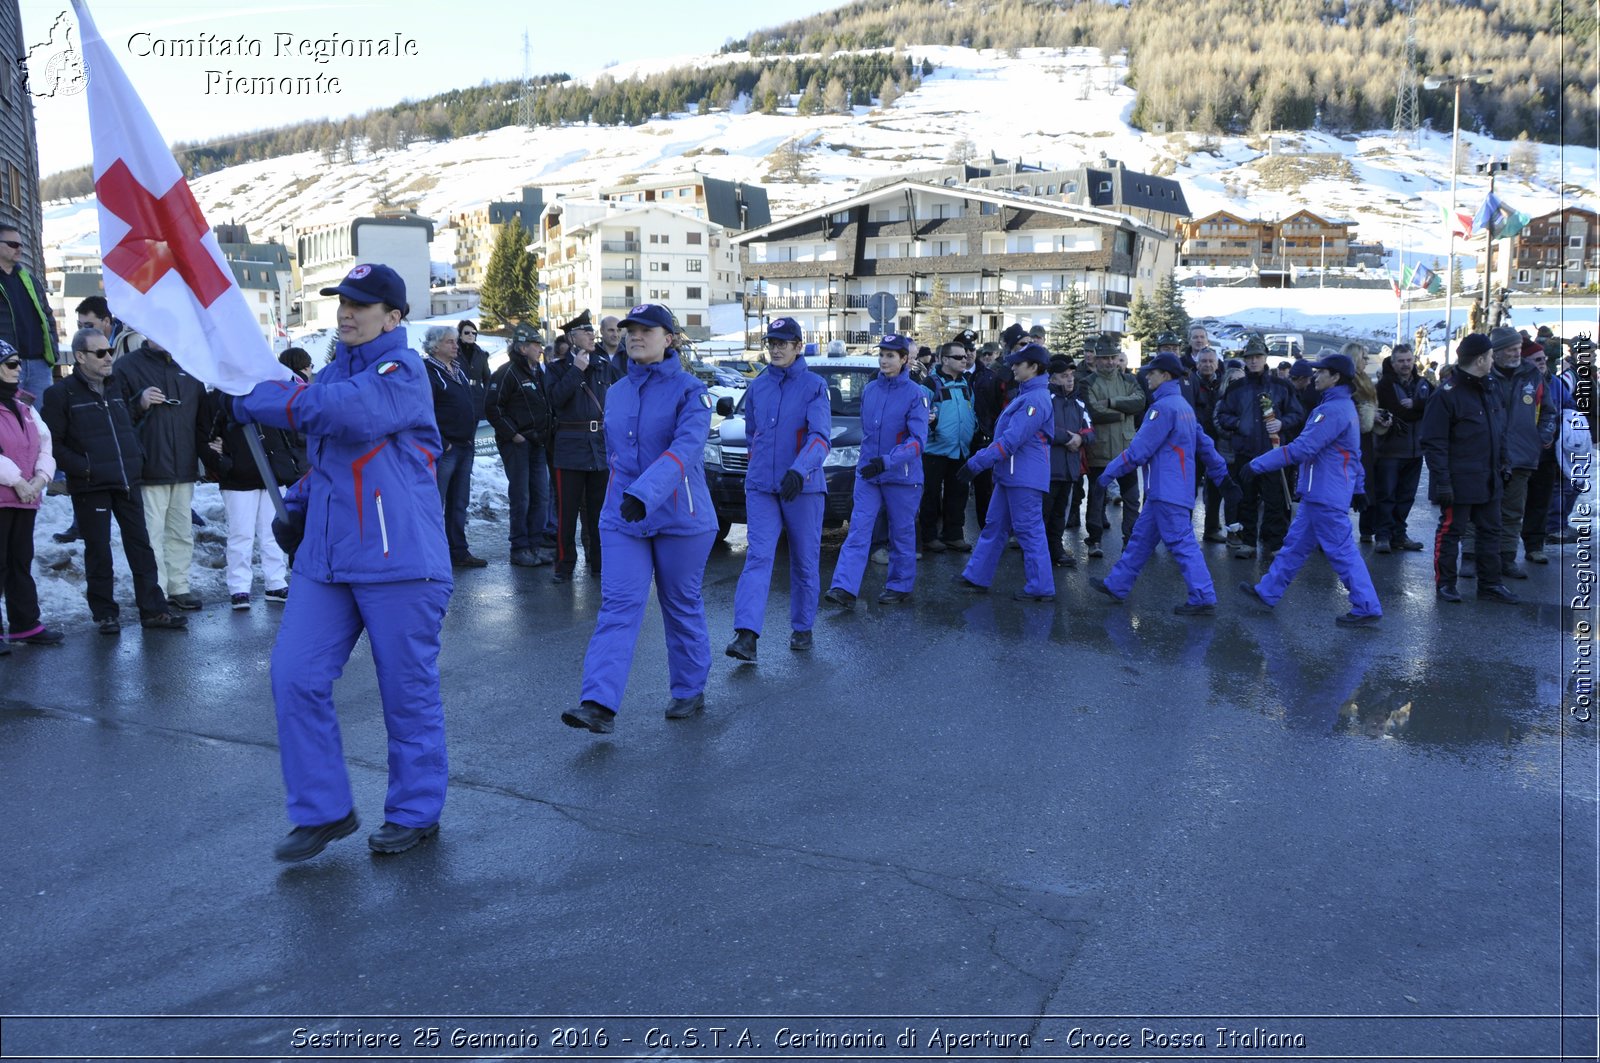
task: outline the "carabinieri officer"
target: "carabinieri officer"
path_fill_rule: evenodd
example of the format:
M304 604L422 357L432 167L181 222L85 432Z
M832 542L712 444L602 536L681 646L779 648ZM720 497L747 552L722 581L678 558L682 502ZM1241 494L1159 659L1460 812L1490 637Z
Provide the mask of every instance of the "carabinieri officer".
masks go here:
M359 264L323 295L339 295L338 338L333 361L317 374L314 383L265 381L231 404L235 419L305 433L311 469L287 494L291 528L275 521L274 534L294 560L294 580L270 664L290 821L297 825L275 850L279 861L305 860L358 828L331 690L364 629L374 658L388 741L389 780L383 826L368 837L369 847L379 853L401 853L436 832L446 791L447 764L438 657L442 622L454 585L434 467L442 450L428 378L421 357L409 349L402 322L408 311L404 281L387 265Z
M802 351L803 332L793 318L781 317L770 322L765 337L770 365L748 386L742 407L749 449L749 464L745 479L748 539L745 564L735 592L734 611L735 637L725 653L740 661L755 662L767 601L779 532L787 532L790 563L791 651L811 650L813 643L812 628L818 604L821 536L827 485L821 468L830 448L831 414L827 382L808 370Z
M973 455L957 474L962 483L969 483L985 470L994 469L994 484L983 529L967 565L956 581L975 591L987 592L1009 539L1014 533L1022 550L1025 575L1024 587L1013 596L1018 600L1055 601L1055 591L1044 527L1043 505L1050 483L1050 444L1054 431L1054 408L1048 389L1049 353L1043 346L1029 343L1004 358L1021 387L997 418L993 442Z
M1302 500L1281 549L1259 584L1240 583L1240 591L1270 607L1275 606L1315 546L1320 547L1351 596L1351 611L1336 618L1337 624L1360 627L1377 624L1383 613L1371 579L1357 548L1348 513L1353 507L1358 513L1367 506L1361 460L1359 415L1350 390L1357 371L1354 361L1344 354L1330 354L1314 364L1313 384L1322 396L1300 434L1290 444L1272 450L1248 463L1242 476L1266 475L1294 463L1303 469L1299 484Z
M880 374L863 391L861 407L862 435L849 531L841 549L826 600L846 608L854 606L870 549L873 530L880 510L888 510L890 560L885 588L876 601L885 604L909 601L914 587L916 521L923 481L922 457L928 432L929 392L912 381L906 365L913 347L908 337L890 334L879 343Z
M611 386L606 404L605 431L611 477L600 519L601 546L607 559L601 578L602 605L585 659L580 706L561 715L562 723L597 733L611 733L626 684L652 578L665 625L671 696L666 718L683 719L702 711L710 659L710 644L701 593L703 574L719 526L704 478L702 458L709 431L712 401L705 384L684 369L674 343L678 330L672 311L657 303L635 306L623 320L629 363L627 376Z

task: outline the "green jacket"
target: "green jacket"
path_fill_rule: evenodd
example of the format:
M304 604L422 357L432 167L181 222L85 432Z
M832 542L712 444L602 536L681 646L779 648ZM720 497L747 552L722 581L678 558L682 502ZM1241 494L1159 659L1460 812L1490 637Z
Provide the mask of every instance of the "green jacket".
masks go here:
M18 265L17 274L32 303L32 311L38 316L43 336L45 361L53 367L56 363L56 353L57 339L53 316L46 309L46 301L41 298L32 275L26 268ZM18 309L9 305L9 300L0 288L0 299L6 303L6 310L12 318L12 329L15 334L15 316Z
M1109 376L1094 372L1089 376L1087 387L1080 393L1095 428L1095 437L1089 448L1088 461L1091 468L1104 468L1128 446L1138 428L1139 420L1147 404L1146 396L1135 377L1125 370Z

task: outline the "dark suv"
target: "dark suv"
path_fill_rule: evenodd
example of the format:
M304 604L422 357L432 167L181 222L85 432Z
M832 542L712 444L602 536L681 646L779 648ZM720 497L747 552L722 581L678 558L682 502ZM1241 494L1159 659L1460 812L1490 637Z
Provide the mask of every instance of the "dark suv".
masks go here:
M828 383L832 421L831 449L822 466L828 489L824 517L824 526L835 527L846 522L851 511L855 473L861 439L861 401L864 388L880 372L876 357L849 357L808 360L808 368ZM718 411L725 419L710 432L704 455L705 476L719 521L718 541L726 536L732 524L747 522L744 480L748 462L748 450L741 408L748 391L735 398L724 397L718 401Z

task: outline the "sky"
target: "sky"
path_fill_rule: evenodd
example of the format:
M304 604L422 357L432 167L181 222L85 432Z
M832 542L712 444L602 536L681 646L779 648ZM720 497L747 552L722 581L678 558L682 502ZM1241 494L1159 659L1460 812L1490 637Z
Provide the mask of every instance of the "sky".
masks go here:
M527 31L531 72L591 75L613 62L714 52L731 38L833 7L829 0L766 0L760 7L723 0L681 0L669 6L642 0L605 0L597 5L549 3L516 6L482 0L395 0L321 3L304 0L225 7L214 2L91 0L90 13L169 143L238 134L306 119L342 117L452 89L523 76L523 31ZM62 26L77 27L67 0L20 0L25 44L40 48L30 59L42 176L92 162L85 99L82 92L37 96L51 82L40 73L62 46ZM397 42L404 54L397 57L335 55L319 62L314 52L333 38ZM231 77L311 78L310 92L298 95L251 95L233 91ZM236 45L241 39L254 54L219 54L218 41Z

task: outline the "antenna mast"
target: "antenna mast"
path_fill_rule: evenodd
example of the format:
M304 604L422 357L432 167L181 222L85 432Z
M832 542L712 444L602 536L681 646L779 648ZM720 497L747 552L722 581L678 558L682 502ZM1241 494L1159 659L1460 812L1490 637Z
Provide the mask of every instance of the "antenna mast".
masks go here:
M1404 0L1407 25L1403 62L1399 65L1393 133L1396 139L1415 147L1420 123L1418 97L1416 0Z

